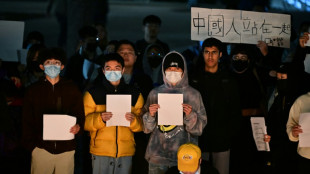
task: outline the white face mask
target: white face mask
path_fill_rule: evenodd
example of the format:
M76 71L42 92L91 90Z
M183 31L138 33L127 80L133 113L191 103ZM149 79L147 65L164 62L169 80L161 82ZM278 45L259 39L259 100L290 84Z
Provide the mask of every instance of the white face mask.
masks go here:
M168 71L165 72L167 80L171 83L175 83L179 82L182 78L182 72Z

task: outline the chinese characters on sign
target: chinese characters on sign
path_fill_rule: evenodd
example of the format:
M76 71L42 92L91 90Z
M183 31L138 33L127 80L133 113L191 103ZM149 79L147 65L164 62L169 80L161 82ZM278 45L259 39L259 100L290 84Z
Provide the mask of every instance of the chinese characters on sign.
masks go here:
M235 10L213 9L201 8L191 8L191 39L200 41L205 39L211 37L217 38L223 42L232 43L238 43L257 44L257 41L261 40L266 42L270 46L289 48L290 44L291 26L290 15L270 13L256 12L245 11Z

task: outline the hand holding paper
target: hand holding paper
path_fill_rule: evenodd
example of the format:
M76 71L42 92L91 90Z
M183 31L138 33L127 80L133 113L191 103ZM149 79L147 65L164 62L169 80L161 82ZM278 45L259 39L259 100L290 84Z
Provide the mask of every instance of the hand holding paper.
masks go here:
M192 111L192 106L188 104L182 104L183 108L183 110L187 117Z
M101 112L101 117L104 122L105 122L111 119L111 118L113 114L110 112L103 112L102 114Z
M297 125L293 127L292 131L292 135L297 138L298 136L299 138L299 134L302 133L302 130L300 125Z
M160 108L159 104L152 104L149 106L149 110L150 116L154 117L156 112L158 112L159 107Z
M267 140L271 137L267 137L266 139L267 131L266 129L264 117L252 117L251 120L252 131L256 146L258 151L270 151L269 144L269 143L265 141Z
M125 115L126 121L127 119L130 123L134 120L135 116L135 115L130 112L127 112Z
M72 128L71 126L70 133L75 134L77 134L79 132L80 128L79 124L75 124Z
M310 46L309 37L309 33L308 32L304 32L303 34L299 39L299 43L302 48L305 48L306 46Z

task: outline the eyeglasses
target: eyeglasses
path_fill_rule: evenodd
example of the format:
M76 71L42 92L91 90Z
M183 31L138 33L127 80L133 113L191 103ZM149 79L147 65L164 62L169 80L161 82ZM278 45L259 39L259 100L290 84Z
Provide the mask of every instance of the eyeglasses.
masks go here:
M44 63L44 65L55 65L60 66L61 65L61 61L57 60L46 60Z

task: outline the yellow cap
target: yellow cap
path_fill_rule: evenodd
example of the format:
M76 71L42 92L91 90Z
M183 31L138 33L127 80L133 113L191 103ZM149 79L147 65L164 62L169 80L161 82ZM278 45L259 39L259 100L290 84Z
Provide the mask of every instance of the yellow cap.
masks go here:
M187 143L180 146L177 154L178 158L178 169L179 171L188 172L195 172L198 168L199 163L201 156L201 152L200 148L196 145L191 143Z

